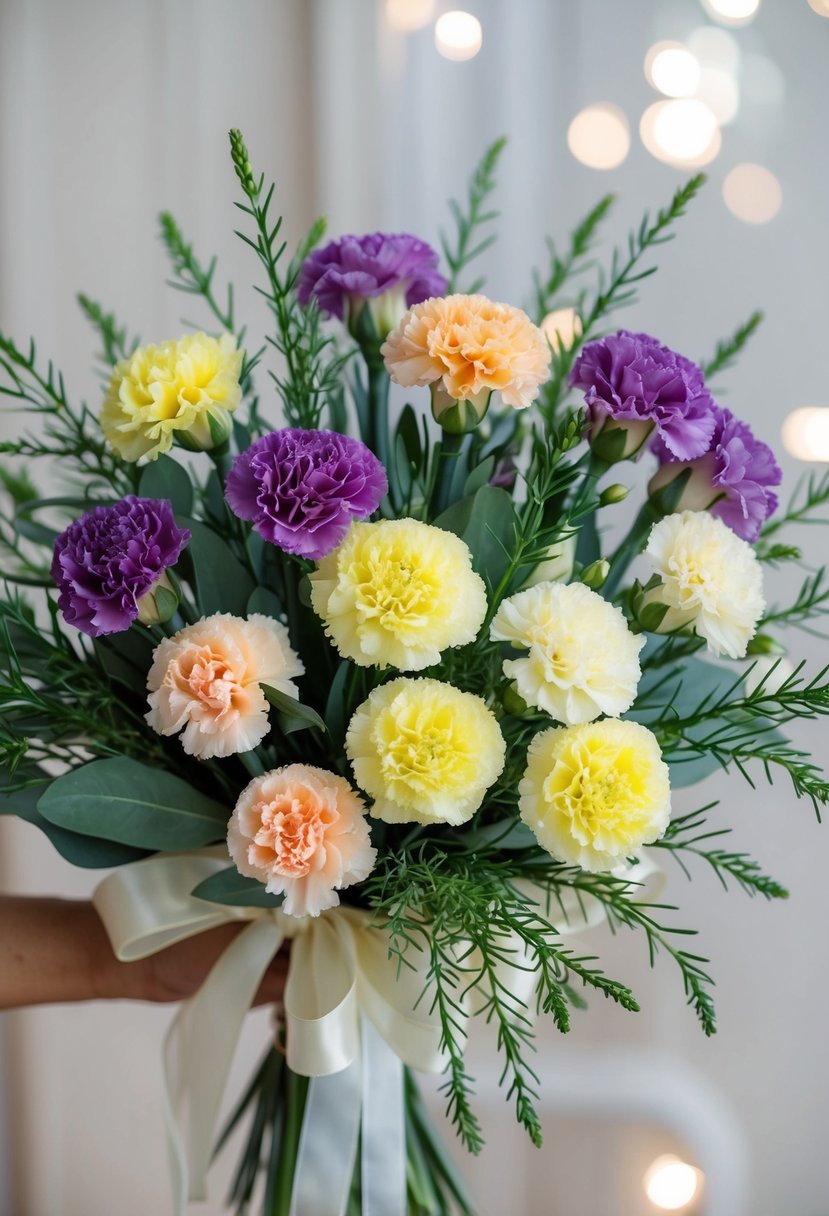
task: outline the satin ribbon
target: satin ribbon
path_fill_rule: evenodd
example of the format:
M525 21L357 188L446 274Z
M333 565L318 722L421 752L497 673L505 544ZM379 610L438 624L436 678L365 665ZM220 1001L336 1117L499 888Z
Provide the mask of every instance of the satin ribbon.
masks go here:
M291 1216L343 1216L353 1171L361 1116L363 1204L366 1216L406 1216L402 1064L424 1072L442 1072L445 1065L439 1016L420 998L429 981L426 952L410 952L405 967L389 956L389 937L367 912L341 905L316 918L291 918L278 910L214 904L191 896L195 886L228 866L226 849L219 847L190 853L158 855L118 868L97 887L93 900L120 961L135 961L218 925L241 921L246 925L223 953L196 994L181 1006L164 1040L165 1112L173 1182L175 1216L184 1216L188 1199L203 1199L219 1110L240 1030L266 970L285 940L293 938L284 997L287 1064L294 1072L311 1078L297 1161ZM603 920L603 905L589 897L581 902L569 890L562 911L570 936ZM504 945L514 954L509 989L527 1004L535 986L536 972L519 939ZM661 873L647 858L624 875L637 883L658 881ZM475 959L467 956L461 966L474 974Z

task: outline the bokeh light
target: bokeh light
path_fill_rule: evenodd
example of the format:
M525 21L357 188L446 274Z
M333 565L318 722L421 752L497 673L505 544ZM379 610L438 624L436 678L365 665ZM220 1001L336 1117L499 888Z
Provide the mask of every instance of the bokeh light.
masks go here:
M781 105L785 96L785 78L781 69L775 62L766 56L755 52L749 52L743 56L740 73L740 90L747 101L753 104L768 105Z
M829 18L829 0L808 0L808 3L811 9L819 15L825 17Z
M567 134L568 147L575 158L589 167L601 170L614 169L625 160L630 147L629 125L624 112L614 105L607 103L598 103L587 107L578 113L570 123Z
M452 10L440 16L435 25L435 44L440 54L449 60L462 61L469 60L478 54L482 45L482 29L480 21L471 13L461 10Z
M703 6L710 16L716 20L729 25L743 25L753 20L759 7L760 0L702 0Z
M663 162L682 168L704 166L715 158L721 148L721 136L716 117L708 106L696 99L672 99L651 104L642 116L639 131L643 144L652 155Z
M744 163L736 166L728 173L723 184L723 197L729 209L738 219L750 224L765 224L776 216L782 203L782 189L777 177L767 168L758 164Z
M734 36L723 29L712 26L702 26L693 31L687 41L688 47L702 64L716 65L732 72L736 70L740 62L740 49Z
M800 461L829 463L829 408L811 407L801 407L790 413L785 420L782 427L782 439L788 453Z
M701 68L699 87L694 95L709 107L720 125L725 125L733 120L738 113L740 97L736 79L732 72L718 65L707 64Z
M403 32L413 32L426 26L433 18L436 6L436 0L386 0L385 9L387 20L392 27Z
M673 1155L665 1155L656 1159L646 1172L644 1180L645 1193L652 1204L661 1211L681 1211L687 1208L697 1195L700 1187L701 1175L694 1167Z
M646 77L651 85L660 92L669 97L686 97L694 94L700 83L700 65L695 55L688 48L677 42L660 42L653 45L646 54L644 69Z
M541 327L544 334L554 351L571 348L576 338L580 336L582 331L581 320L574 308L561 308L547 314L542 322Z

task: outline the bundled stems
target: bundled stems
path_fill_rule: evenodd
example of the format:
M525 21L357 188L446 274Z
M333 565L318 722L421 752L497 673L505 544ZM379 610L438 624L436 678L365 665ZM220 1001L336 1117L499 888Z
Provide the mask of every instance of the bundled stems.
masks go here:
M440 443L437 452L437 463L434 488L432 495L432 517L438 516L451 505L451 488L457 466L457 462L463 449L465 435L442 431Z

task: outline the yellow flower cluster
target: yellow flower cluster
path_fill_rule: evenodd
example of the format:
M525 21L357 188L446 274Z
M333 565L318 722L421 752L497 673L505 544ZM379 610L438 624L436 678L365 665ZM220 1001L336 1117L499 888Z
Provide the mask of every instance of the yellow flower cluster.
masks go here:
M312 604L340 654L361 666L394 667L402 671L416 671L438 662L443 649L467 644L475 638L487 611L486 591L482 579L473 571L468 547L456 535L408 518L354 523L340 547L319 562L317 570L310 575Z
M390 823L414 822L458 825L467 821L480 806L487 789L501 773L505 757L505 742L495 718L481 698L434 679L401 677L375 689L355 713L347 732L346 749L357 783L375 800L371 815Z
M543 731L534 738L529 748L527 768L519 787L521 817L555 859L593 871L610 870L665 833L670 817L670 777L655 736L646 727L631 721L605 719L597 722Z
M108 444L121 458L132 463L152 461L169 450L174 441L192 450L209 450L225 441L230 434L231 416L241 399L240 377L244 357L231 334L216 339L203 333L193 333L182 338L140 348L127 359L116 365L100 416L101 427Z

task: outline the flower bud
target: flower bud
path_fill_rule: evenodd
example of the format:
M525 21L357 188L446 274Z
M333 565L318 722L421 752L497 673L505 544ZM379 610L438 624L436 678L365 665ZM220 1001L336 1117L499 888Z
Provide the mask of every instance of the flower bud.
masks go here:
M611 464L636 457L642 450L654 428L654 423L648 420L618 421L607 416L591 428L588 434L588 440L595 456L607 464Z
M602 587L606 580L610 571L610 563L605 559L599 559L587 566L583 571L580 577L580 581L589 588L597 591Z
M138 610L138 620L145 625L152 625L166 622L173 616L178 607L179 598L165 570L147 592L136 601L136 606Z
M464 434L472 431L480 424L487 412L492 393L492 389L484 388L472 397L456 399L445 390L439 382L431 384L432 410L433 416L444 431L454 434Z
M232 418L230 412L220 406L213 406L210 410L200 415L188 429L177 431L175 437L178 444L187 450L195 452L204 451L211 451L227 443L232 432Z
M516 716L520 716L527 712L528 706L526 702L520 695L517 690L514 680L507 687L502 697L502 701L505 711L510 714Z
M777 657L786 653L786 649L780 641L770 635L759 633L752 638L747 647L747 656L768 656Z
M628 487L617 482L603 490L599 498L599 503L600 507L618 504L625 500L630 491Z
M667 487L674 484L687 471L686 478L678 497L671 505L672 512L680 512L685 510L700 511L707 510L723 496L723 491L713 485L712 479L716 471L714 453L709 453L695 461L687 462L667 462L662 464L648 483L648 496L653 497Z

